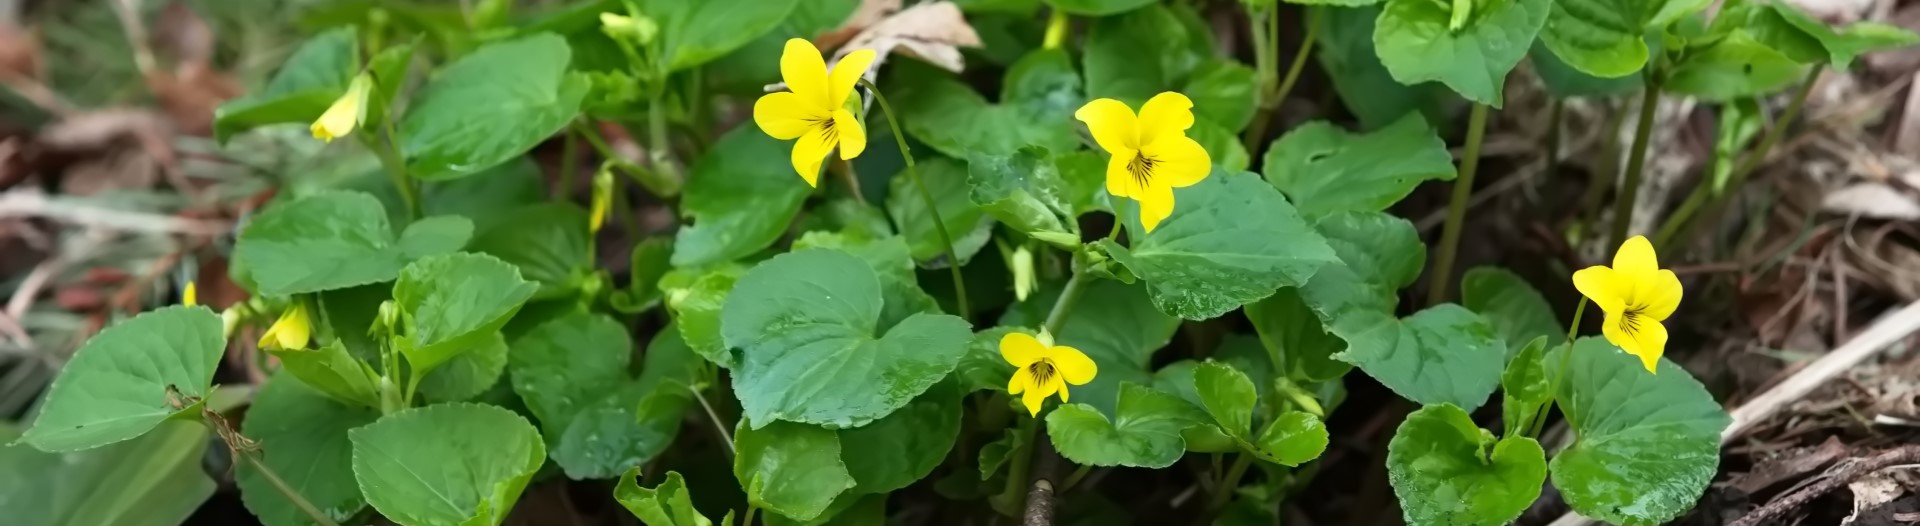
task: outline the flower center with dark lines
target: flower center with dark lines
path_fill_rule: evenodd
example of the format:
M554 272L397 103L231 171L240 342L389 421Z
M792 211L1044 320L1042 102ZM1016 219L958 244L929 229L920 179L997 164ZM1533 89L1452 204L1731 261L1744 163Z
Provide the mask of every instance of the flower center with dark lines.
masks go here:
M830 117L811 121L814 126L821 128L823 132L822 136L824 141L828 143L833 143L837 142L837 130L835 126L835 120Z
M1623 312L1620 323L1620 327L1623 332L1630 336L1636 336L1644 315L1645 306L1630 306Z
M1134 183L1138 188L1146 188L1151 181L1152 177L1152 171L1157 161L1141 153L1136 153L1135 157L1128 162L1126 169L1131 176Z
M1042 358L1027 366L1029 374L1032 376L1035 386L1046 386L1056 373L1056 368L1050 359Z

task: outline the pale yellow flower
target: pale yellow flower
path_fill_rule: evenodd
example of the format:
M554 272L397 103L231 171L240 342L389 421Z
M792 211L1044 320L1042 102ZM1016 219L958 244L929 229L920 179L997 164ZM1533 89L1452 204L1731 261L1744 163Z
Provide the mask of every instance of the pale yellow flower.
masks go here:
M1111 195L1135 199L1139 204L1139 216L1143 227L1150 232L1174 211L1173 189L1194 185L1207 177L1212 167L1210 157L1204 148L1184 133L1194 124L1191 101L1179 92L1162 92L1145 103L1137 116L1126 104L1114 99L1095 99L1076 111L1075 118L1086 124L1097 144L1111 155L1106 173L1106 188Z
M1673 271L1659 268L1654 248L1645 237L1636 236L1624 242L1614 257L1613 266L1594 266L1575 272L1572 278L1577 289L1605 312L1603 335L1611 342L1626 352L1639 357L1648 371L1655 372L1669 335L1662 324L1677 308L1683 297L1682 286Z
M313 136L327 142L348 135L365 120L372 83L371 75L361 73L353 78L347 89L309 128Z
M852 160L862 153L866 144L866 135L860 120L844 107L859 80L875 59L875 51L868 49L857 50L848 54L829 72L818 49L806 39L795 38L787 41L780 63L783 79L790 91L767 94L758 99L754 107L754 121L768 135L781 140L797 140L791 153L791 161L797 172L811 186L817 186L817 178L824 158L837 147L842 160Z
M1040 338L1025 333L1013 332L1003 337L999 347L1004 360L1016 367L1007 388L1010 395L1023 395L1022 402L1035 417L1046 398L1057 392L1062 403L1069 401L1068 384L1084 385L1092 381L1097 374L1097 365L1082 352L1071 347L1052 345L1051 336L1043 332Z
M263 335L258 343L260 348L268 350L299 350L307 347L312 329L306 305L296 299L281 316Z

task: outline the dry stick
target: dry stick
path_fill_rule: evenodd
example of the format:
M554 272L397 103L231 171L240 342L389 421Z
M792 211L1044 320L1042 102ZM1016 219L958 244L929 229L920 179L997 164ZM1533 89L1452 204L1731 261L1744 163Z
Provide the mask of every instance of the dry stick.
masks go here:
M1852 462L1831 475L1802 489L1775 500L1751 512L1730 524L1730 526L1755 526L1763 522L1780 517L1791 511L1799 508L1810 501L1845 485L1892 466L1920 461L1920 445L1909 445L1886 451L1872 457Z
M1824 383L1900 340L1920 331L1920 300L1886 315L1844 345L1812 362L1785 380L1750 400L1732 412L1732 423L1722 432L1721 443L1726 444L1758 422L1770 417L1790 402L1799 400ZM1593 524L1591 520L1569 511L1550 526L1575 526Z
M1046 479L1042 478L1034 482L1027 496L1028 505L1023 516L1023 526L1051 526L1054 512L1054 504L1053 500L1054 490L1052 483Z

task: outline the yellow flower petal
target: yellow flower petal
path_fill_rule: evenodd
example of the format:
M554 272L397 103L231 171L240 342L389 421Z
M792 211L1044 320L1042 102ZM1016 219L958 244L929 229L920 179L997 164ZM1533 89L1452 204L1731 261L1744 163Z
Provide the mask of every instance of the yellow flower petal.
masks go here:
M1651 279L1636 283L1635 296L1636 305L1643 305L1643 313L1655 320L1665 320L1676 310L1683 297L1683 288L1675 274L1670 270L1662 269L1651 275Z
M833 114L834 128L838 135L840 159L851 160L863 153L867 141L863 126L857 119L853 113L845 109L836 109Z
M1014 395L1021 394L1032 381L1031 376L1025 367L1017 367L1013 375L1011 375L1007 388L1010 395Z
M1648 371L1657 373L1656 368L1668 338L1668 334L1663 325L1644 316L1630 317L1626 315L1608 312L1603 325L1603 335L1612 343L1621 348L1624 352L1640 357Z
M1075 118L1085 124L1096 141L1102 149L1118 157L1123 152L1132 152L1139 149L1137 120L1132 110L1122 102L1108 97L1091 101L1084 105L1075 112Z
M196 283L192 281L188 281L182 293L183 304L187 306L193 306L198 305L197 298L197 288Z
M1062 383L1057 386L1059 398L1063 404L1069 401L1069 394L1067 384Z
M852 93L859 80L870 67L876 56L875 51L871 49L860 49L849 53L833 67L829 75L827 101L836 108L844 105Z
M371 87L371 77L364 73L353 78L347 89L310 127L310 131L314 137L328 142L351 133L365 118L367 97Z
M1047 356L1058 370L1058 376L1064 379L1066 383L1074 385L1084 385L1092 381L1097 374L1097 364L1082 352L1074 348L1065 346L1057 346L1047 349Z
M1624 242L1615 255L1612 267L1617 272L1632 274L1650 274L1659 270L1655 251L1650 242L1643 236L1634 236Z
M1020 373L1025 373L1025 368L1035 362L1049 355L1048 350L1043 344L1032 335L1021 332L1010 332L1003 337L999 344L999 348L1004 360L1015 367L1020 369Z
M1147 233L1151 233L1161 221L1172 215L1174 208L1174 195L1171 187L1160 185L1153 185L1146 188L1144 192L1134 195L1140 206L1140 220Z
M774 92L760 97L755 103L753 116L755 122L763 132L779 140L792 140L801 137L819 121L828 118L828 114L821 113L799 95L792 92Z
M1632 285L1612 269L1604 266L1594 266L1574 272L1573 279L1576 289L1610 315L1623 311L1632 291Z
M826 110L838 106L828 100L829 92L826 67L820 51L809 41L801 38L792 38L787 41L780 61L782 77L789 89L800 96L810 106L818 110Z
M1176 92L1163 92L1154 96L1142 106L1138 120L1138 136L1139 144L1142 149L1150 149L1152 145L1162 140L1185 136L1184 132L1194 124L1194 117L1191 111L1193 104L1186 96Z
M1136 188L1133 175L1129 170L1129 165L1138 154L1134 150L1123 149L1112 152L1106 171L1106 190L1115 197L1129 197L1135 194Z
M1152 184L1178 188L1190 186L1206 178L1210 174L1212 167L1210 156L1202 146L1192 139L1184 136L1172 136L1161 138L1145 146L1141 152L1153 161L1149 178Z
M810 186L817 187L817 180L821 166L826 156L830 154L835 146L835 138L826 127L815 127L810 129L796 141L790 158L797 172Z
M1046 385L1030 385L1024 392L1022 399L1023 403L1029 410L1031 416L1036 416L1042 406L1045 399L1054 393L1045 389Z
M259 341L258 346L264 349L296 350L306 348L310 336L311 328L305 306L296 300L265 333Z

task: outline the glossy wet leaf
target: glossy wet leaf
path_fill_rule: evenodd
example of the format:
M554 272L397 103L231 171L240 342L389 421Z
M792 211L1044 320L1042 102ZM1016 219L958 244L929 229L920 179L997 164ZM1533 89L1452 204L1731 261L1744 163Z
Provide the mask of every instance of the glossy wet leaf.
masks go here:
M1661 359L1657 374L1649 373L1636 357L1624 353L1600 337L1581 338L1572 348L1571 362L1564 367L1572 372L1556 395L1576 435L1575 444L1555 456L1551 465L1552 481L1576 512L1586 516L1619 524L1655 524L1669 521L1691 508L1718 471L1720 433L1731 421L1726 413L1699 382L1671 360ZM1544 363L1558 370L1565 350L1549 352Z
M144 313L104 329L86 342L52 381L32 426L16 441L44 451L60 452L90 449L138 437L171 418L182 416L197 420L198 401L210 395L213 376L225 348L220 318L207 308L175 306Z
M749 256L773 244L798 212L810 189L793 171L790 161L790 145L774 139L752 126L741 126L725 134L693 165L681 202L680 215L691 218L693 224L678 229L672 262L677 268L726 262Z
M450 403L402 410L347 432L352 443L353 471L368 501L381 515L404 526L500 524L546 457L539 433L525 419L508 410L494 406L465 403Z
M1422 182L1429 180L1452 180L1456 172L1445 144L1418 114L1408 114L1388 126L1365 134L1353 134L1325 121L1315 121L1295 128L1274 142L1266 154L1263 169L1266 179L1283 192L1302 214L1310 217L1336 212L1356 211L1369 212L1384 210L1405 197Z
M860 426L893 412L952 371L973 337L966 321L954 316L922 313L911 315L883 333L876 332L884 306L881 281L867 262L839 250L811 249L784 254L765 261L739 279L722 312L722 328L727 345L740 351L740 360L733 369L733 388L747 418L762 425L780 420L846 427ZM830 362L836 367L817 367Z
M235 134L260 126L284 123L309 123L315 120L344 93L352 77L358 73L358 38L354 27L346 26L321 33L303 42L289 55L263 89L220 105L214 112L214 133L217 140L224 142Z
M379 393L376 385L377 375L370 366L352 355L340 339L316 349L267 350L282 363L283 369L311 388L342 404L368 408L379 408Z
M52 526L173 526L186 523L219 487L202 466L211 434L202 423L183 420L166 421L139 438L95 449L62 453L47 453L25 444L10 444L20 435L10 425L0 424L0 496L0 513L9 523ZM284 524L261 517L268 526Z
M418 374L423 374L459 355L489 342L535 291L535 285L522 279L517 268L491 256L467 253L458 253L423 258L403 268L394 286L393 301L403 314L398 346Z
M1421 404L1451 403L1457 406L1479 408L1498 384L1506 354L1505 346L1485 321L1471 311L1454 304L1442 304L1398 320L1385 315L1348 337L1350 348L1336 357L1354 364L1403 397Z
M1259 399L1253 381L1235 367L1219 362L1208 362L1197 365L1193 373L1193 385L1202 407L1224 433L1239 443L1242 448L1264 460L1288 466L1296 466L1318 457L1326 448L1328 437L1324 424L1311 414L1295 411L1284 412L1272 423L1256 430L1254 426L1254 413Z
M1544 337L1548 347L1556 346L1565 340L1566 329L1555 315L1555 311L1542 295L1525 280L1513 272L1500 267L1475 267L1464 274L1460 285L1463 306L1481 316L1505 342L1511 356L1534 339Z
M1396 432L1389 445L1387 463L1389 480L1398 496L1407 525L1473 525L1498 526L1512 522L1538 497L1546 475L1546 461L1541 445L1529 437L1511 437L1497 442L1491 433L1477 427L1466 412L1450 404L1429 405L1409 415Z
M1285 466L1297 466L1320 457L1329 444L1329 432L1320 418L1304 411L1288 411L1282 413L1255 438L1252 450L1263 459Z
M764 0L749 2L713 2L678 0L639 0L636 5L640 12L653 19L660 29L658 45L665 64L664 71L685 70L713 60L747 44L780 24L802 0Z
M739 277L745 274L747 268L733 263L698 269L677 269L670 271L660 279L660 285L668 307L673 314L676 328L686 343L700 356L724 369L734 366L734 356L721 335L721 315L726 299Z
M588 212L573 203L542 203L501 212L514 218L479 233L472 242L472 250L492 255L519 268L523 277L539 285L535 298L561 297L569 293L580 276L591 271L593 259Z
M461 226L465 219L441 216L420 220L396 238L380 201L365 193L328 191L269 207L247 224L235 244L236 280L264 296L279 296L331 290L392 280L409 261L426 255L449 252L465 244L472 225Z
M619 322L604 315L574 312L543 323L515 340L509 358L513 387L539 422L552 457L573 479L606 478L649 461L661 453L677 434L684 411L691 402L692 368L698 361L671 327L662 330L649 347L642 375L638 381L629 375L633 339ZM658 388L653 412L641 402Z
M839 494L855 487L856 482L842 462L842 446L838 433L816 426L790 422L756 423L743 418L735 430L736 453L732 470L751 504L796 520L810 520L822 514Z
M588 87L584 76L567 71L572 54L565 40L547 32L525 37L488 44L439 69L429 83L412 96L406 114L397 124L399 146L411 176L430 181L468 176L519 157L554 134L575 117Z
M1125 381L1145 385L1153 382L1149 367L1157 350L1165 348L1180 324L1179 319L1163 313L1153 305L1143 285L1129 285L1109 280L1094 280L1084 291L1073 312L1054 336L1057 344L1071 346L1087 354L1098 366L1098 379L1086 385L1070 387L1073 403L1090 406L1109 416L1113 415L1120 387ZM1037 306L1034 312L1018 308L1008 311L999 322L1003 325L1027 327L1038 326L1058 295L1058 291L1044 291L1028 298L1021 306ZM1004 379L997 384L1004 389ZM996 341L993 353L998 354Z
M641 468L635 467L622 475L614 490L614 499L644 524L655 526L711 526L711 522L694 508L686 483L680 474L674 471L667 472L664 480L653 488L641 488L637 481Z
M1205 413L1177 396L1132 383L1123 383L1120 389L1114 417L1110 419L1092 406L1081 404L1060 405L1046 417L1048 435L1057 451L1068 460L1080 465L1161 468L1172 465L1184 454L1186 447L1181 432L1189 426L1210 421Z
M1065 188L1051 154L1045 149L1030 146L1010 155L975 154L969 158L967 167L971 201L987 214L1001 222L1023 233L1053 232L1068 233L1077 230L1077 224L1070 224L1077 215L1069 207Z
M1663 88L1670 92L1695 96L1710 101L1722 101L1768 93L1784 88L1803 76L1804 67L1780 51L1758 41L1747 31L1737 31L1702 47L1688 50L1684 58L1675 64Z
M981 249L991 237L993 218L969 198L968 167L966 163L946 158L924 159L918 166L920 181L924 181L950 237L962 265ZM915 260L941 267L948 265L945 242L936 228L934 217L913 177L903 171L891 178L886 204L888 214L906 238Z
M1486 0L1471 2L1472 12L1461 25L1454 22L1453 4L1427 0L1387 0L1374 32L1374 43L1380 58L1395 80L1407 85L1427 81L1439 81L1469 100L1497 108L1503 105L1503 89L1508 72L1524 57L1553 7L1553 0Z
M1650 53L1644 38L1648 32L1661 30L1678 20L1699 11L1708 4L1708 0L1556 0L1539 37L1556 56L1575 69L1593 76L1605 78L1623 77L1640 70L1648 61Z
M1233 174L1218 171L1197 185L1175 190L1176 211L1150 234L1140 227L1137 215L1128 216L1128 230L1135 240L1130 248L1123 248L1109 239L1100 243L1107 253L1149 284L1156 306L1166 313L1192 320L1210 319L1270 295L1279 287L1301 285L1322 266L1335 260L1325 241L1306 224L1284 196L1251 174Z
M463 401L475 398L490 389L499 382L505 371L508 359L508 346L503 336L496 331L492 336L470 350L460 353L426 375L418 385L418 393L433 402Z
M930 474L949 454L961 429L962 399L956 382L942 382L887 416L861 427L838 430L843 454L842 460L856 484L852 492L882 494L906 487Z
M1503 392L1502 420L1506 436L1518 436L1526 432L1538 415L1542 406L1551 396L1551 375L1561 374L1557 369L1549 373L1543 360L1547 344L1546 337L1538 337L1523 346L1508 363L1502 375L1501 386Z
M1073 102L1083 98L1070 58L1061 50L1037 50L1025 56L1008 71L1003 98L997 103L991 102L947 71L912 61L890 64L886 95L897 104L901 125L909 136L948 157L963 159L976 153L1005 155L1015 153L1022 147L1037 146L1053 151L1069 151L1080 147L1072 126ZM882 114L870 113L869 123L884 123ZM893 146L869 144L869 148L888 148Z
M271 378L255 396L240 431L260 444L264 462L290 486L335 521L347 521L367 506L352 471L352 445L348 438L349 430L374 422L380 415L375 408L343 405L302 382L299 378L283 370ZM249 462L237 462L235 476L247 509L268 526L301 526L313 524L312 519L291 502Z

